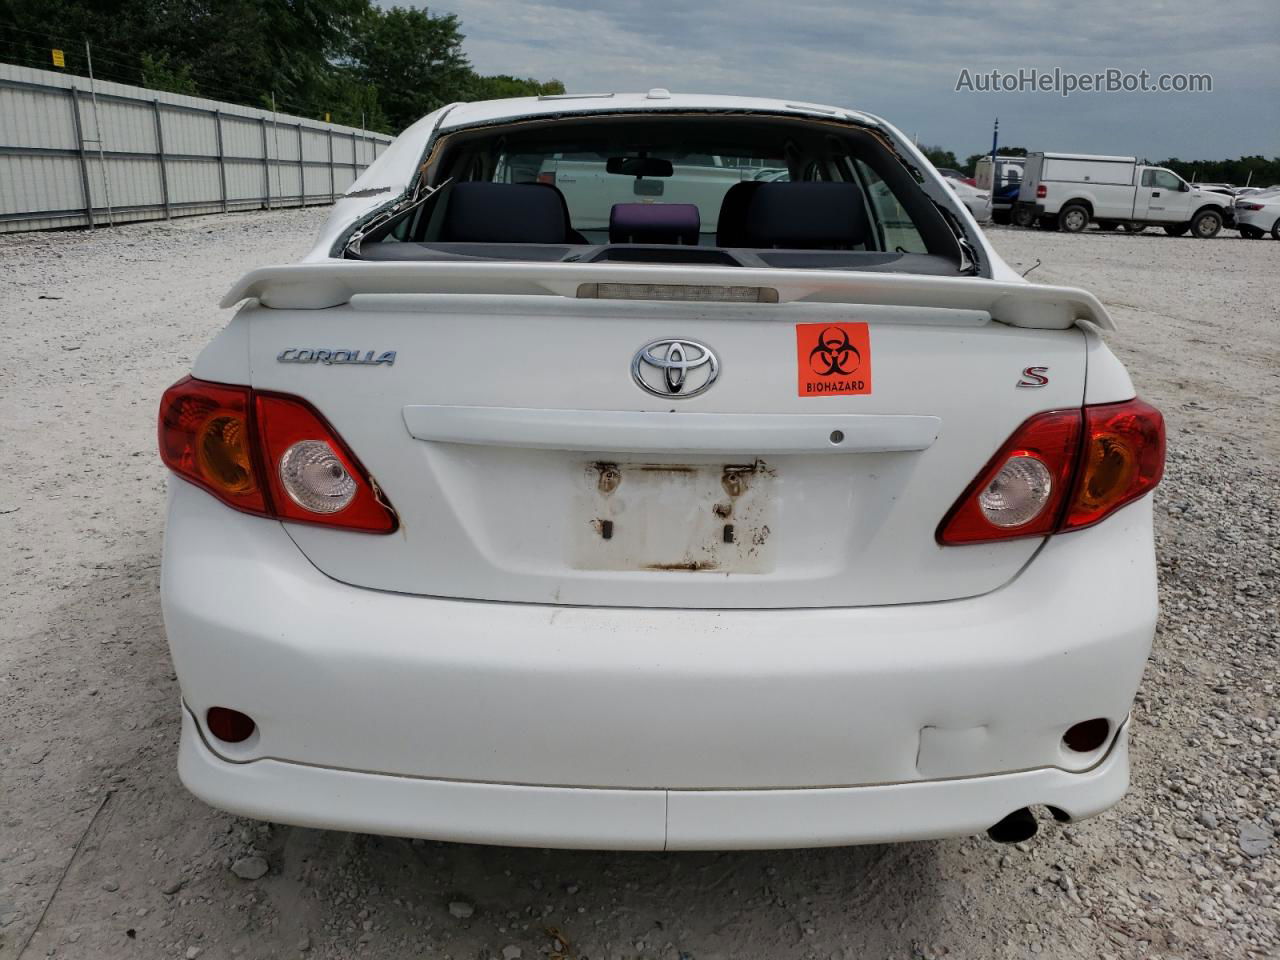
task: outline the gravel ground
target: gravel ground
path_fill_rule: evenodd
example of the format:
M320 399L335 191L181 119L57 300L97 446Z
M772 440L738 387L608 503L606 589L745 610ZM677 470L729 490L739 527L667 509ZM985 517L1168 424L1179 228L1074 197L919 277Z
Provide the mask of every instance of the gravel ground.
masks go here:
M212 303L244 269L300 257L324 212L311 210L184 220L105 231L0 237L4 282L0 318L6 349L0 360L0 572L8 589L0 593L0 958L14 958L35 930L27 955L99 958L291 957L574 958L1026 958L1223 958L1280 956L1280 723L1276 593L1280 358L1280 243L1256 241L994 230L996 245L1035 279L1087 285L1113 308L1122 331L1110 338L1145 396L1163 408L1170 424L1170 464L1156 504L1163 609L1155 647L1133 716L1134 788L1115 810L1065 829L1047 822L1037 840L1005 849L982 839L809 851L709 854L616 854L485 848L261 825L211 810L185 793L173 769L180 714L157 603L163 476L154 448L155 400L227 318Z

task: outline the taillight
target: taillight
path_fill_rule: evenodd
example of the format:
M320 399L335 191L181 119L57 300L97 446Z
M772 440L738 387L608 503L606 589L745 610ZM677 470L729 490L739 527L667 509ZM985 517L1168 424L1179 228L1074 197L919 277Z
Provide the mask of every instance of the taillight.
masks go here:
M550 185L555 185L556 181L556 174L553 170L548 172L539 172L537 175L537 182L540 183Z
M1073 495L1060 529L1066 531L1089 526L1156 487L1162 477L1165 458L1165 431L1163 417L1157 409L1137 399L1126 402L1084 407L1084 435L1079 468Z
M1042 183L1037 185L1036 194L1037 199L1043 199L1047 197L1047 186Z
M1157 486L1163 471L1165 440L1163 418L1157 409L1135 398L1126 402L1039 413L1026 420L996 453L943 518L936 536L941 545L956 545L1053 534L1090 526Z
M1236 202L1236 208L1251 211L1258 211L1263 209L1263 205L1254 203L1244 202Z
M162 461L178 475L202 487L233 508L262 516L376 533L393 533L398 524L395 512L367 472L331 426L304 400L286 395L257 392L248 387L211 383L187 377L170 387L162 398L159 417L159 444Z
M269 514L253 437L251 395L250 388L209 383L186 377L176 383L165 392L160 406L158 432L161 459L170 469L240 510L261 515Z
M1025 421L987 464L952 508L939 527L938 540L945 545L1045 535L1054 532L1070 483L1079 444L1082 415L1078 409L1040 413Z

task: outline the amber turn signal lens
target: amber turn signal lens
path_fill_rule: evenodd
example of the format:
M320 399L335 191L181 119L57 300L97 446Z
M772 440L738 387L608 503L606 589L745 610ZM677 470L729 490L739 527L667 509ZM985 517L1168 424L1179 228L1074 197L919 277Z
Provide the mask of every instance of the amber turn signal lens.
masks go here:
M1088 447L1085 454L1084 471L1077 500L1080 507L1086 510L1101 509L1128 489L1132 483L1137 470L1137 461L1134 451L1124 438L1112 433L1104 433L1088 437Z
M252 491L254 481L247 438L247 426L243 417L219 411L202 425L196 447L198 467L210 483L231 494L243 494Z
M1165 431L1163 419L1159 411L1138 399L1121 403L1084 407L1086 419L1080 468L1074 493L1062 525L1063 530L1077 529L1092 525L1126 504L1146 494L1158 484L1162 476L1165 456Z

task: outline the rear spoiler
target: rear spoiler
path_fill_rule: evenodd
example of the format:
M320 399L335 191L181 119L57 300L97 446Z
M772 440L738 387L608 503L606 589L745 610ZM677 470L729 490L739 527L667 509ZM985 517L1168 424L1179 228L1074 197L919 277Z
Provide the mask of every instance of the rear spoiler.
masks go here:
M602 285L653 286L654 297L635 292L633 299L696 300L721 298L697 296L696 291L714 288L739 292L730 298L738 302L797 303L836 303L981 310L993 319L1012 326L1041 329L1065 329L1082 322L1106 331L1117 329L1099 299L1082 289L969 277L947 277L843 271L596 263L386 262L334 261L259 268L246 274L222 299L221 307L231 307L247 298L255 298L265 307L287 309L322 309L347 303L356 295L451 294L582 297L597 296ZM753 289L759 296L740 296Z

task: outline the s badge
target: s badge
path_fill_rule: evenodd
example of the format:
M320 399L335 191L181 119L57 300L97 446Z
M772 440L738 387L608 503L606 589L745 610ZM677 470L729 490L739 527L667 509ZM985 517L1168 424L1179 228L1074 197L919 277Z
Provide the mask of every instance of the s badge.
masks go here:
M1037 388L1042 387L1048 384L1049 380L1046 375L1049 368L1045 366L1032 366L1024 369L1021 378L1015 385L1020 388Z

